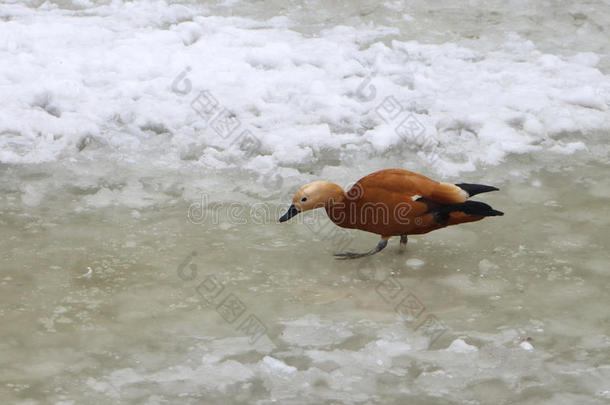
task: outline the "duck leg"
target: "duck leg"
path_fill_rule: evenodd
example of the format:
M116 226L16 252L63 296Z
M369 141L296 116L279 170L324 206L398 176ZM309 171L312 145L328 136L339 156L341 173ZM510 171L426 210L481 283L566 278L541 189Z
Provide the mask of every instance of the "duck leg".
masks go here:
M400 240L400 246L401 248L405 248L407 244L408 240L408 236L406 235L401 235Z
M365 253L359 253L349 252L334 254L337 260L342 260L360 258L372 255L382 250L386 247L388 242L388 238L382 238L379 242L375 248Z

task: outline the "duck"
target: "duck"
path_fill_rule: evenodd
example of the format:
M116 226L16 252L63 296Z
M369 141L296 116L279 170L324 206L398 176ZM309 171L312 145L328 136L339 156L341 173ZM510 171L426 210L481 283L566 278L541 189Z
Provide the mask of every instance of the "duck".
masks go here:
M282 224L300 213L320 208L324 208L330 220L339 227L360 230L376 234L382 237L375 248L363 253L348 252L335 254L336 258L341 260L361 258L378 253L386 247L390 238L395 236L400 237L400 247L406 247L409 235L420 235L449 226L465 223L479 221L487 217L505 215L482 202L469 200L473 195L500 190L495 187L486 185L465 183L454 184L435 181L423 175L403 169L385 169L370 174L357 181L346 193L340 185L326 181L315 181L301 187L294 195L292 203L284 215L278 219Z

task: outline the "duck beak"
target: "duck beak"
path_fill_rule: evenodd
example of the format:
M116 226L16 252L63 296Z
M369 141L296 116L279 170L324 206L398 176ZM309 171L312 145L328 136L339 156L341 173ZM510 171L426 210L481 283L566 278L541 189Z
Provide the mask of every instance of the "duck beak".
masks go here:
M288 210L279 220L279 222L284 222L291 218L299 213L299 210L293 205L291 205Z

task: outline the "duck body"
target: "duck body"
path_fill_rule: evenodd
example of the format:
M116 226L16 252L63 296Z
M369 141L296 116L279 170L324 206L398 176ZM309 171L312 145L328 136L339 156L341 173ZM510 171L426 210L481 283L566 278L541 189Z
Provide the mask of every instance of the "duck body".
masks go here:
M387 169L372 173L359 180L346 192L336 184L324 181L317 181L301 187L294 196L293 203L279 222L284 222L301 212L323 207L331 221L341 227L361 230L381 235L381 240L375 249L362 254L348 252L336 255L342 259L355 258L371 255L385 248L388 239L393 236L401 236L401 244L407 244L407 235L422 234L451 225L482 220L484 217L504 215L485 203L469 200L470 196L499 189L491 186L463 183L458 184L440 183L420 174L400 169Z
M488 205L474 215L465 213L462 204L466 203L470 195L467 191L456 185L438 182L417 173L399 169L386 169L371 174L359 180L337 201L331 201L325 207L328 216L336 225L346 228L357 229L377 234L383 237L422 234L451 225L482 220L485 216L502 215L497 211L493 210Z

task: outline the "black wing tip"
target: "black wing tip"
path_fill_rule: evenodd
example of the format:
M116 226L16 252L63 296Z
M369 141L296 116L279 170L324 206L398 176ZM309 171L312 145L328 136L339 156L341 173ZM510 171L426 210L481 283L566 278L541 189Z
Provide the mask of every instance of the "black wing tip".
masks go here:
M474 216L502 216L505 214L503 212L495 210L489 205L479 201L474 201L470 200L463 203L456 204L450 205L444 207L444 211L447 213L458 211L464 212L466 214Z

